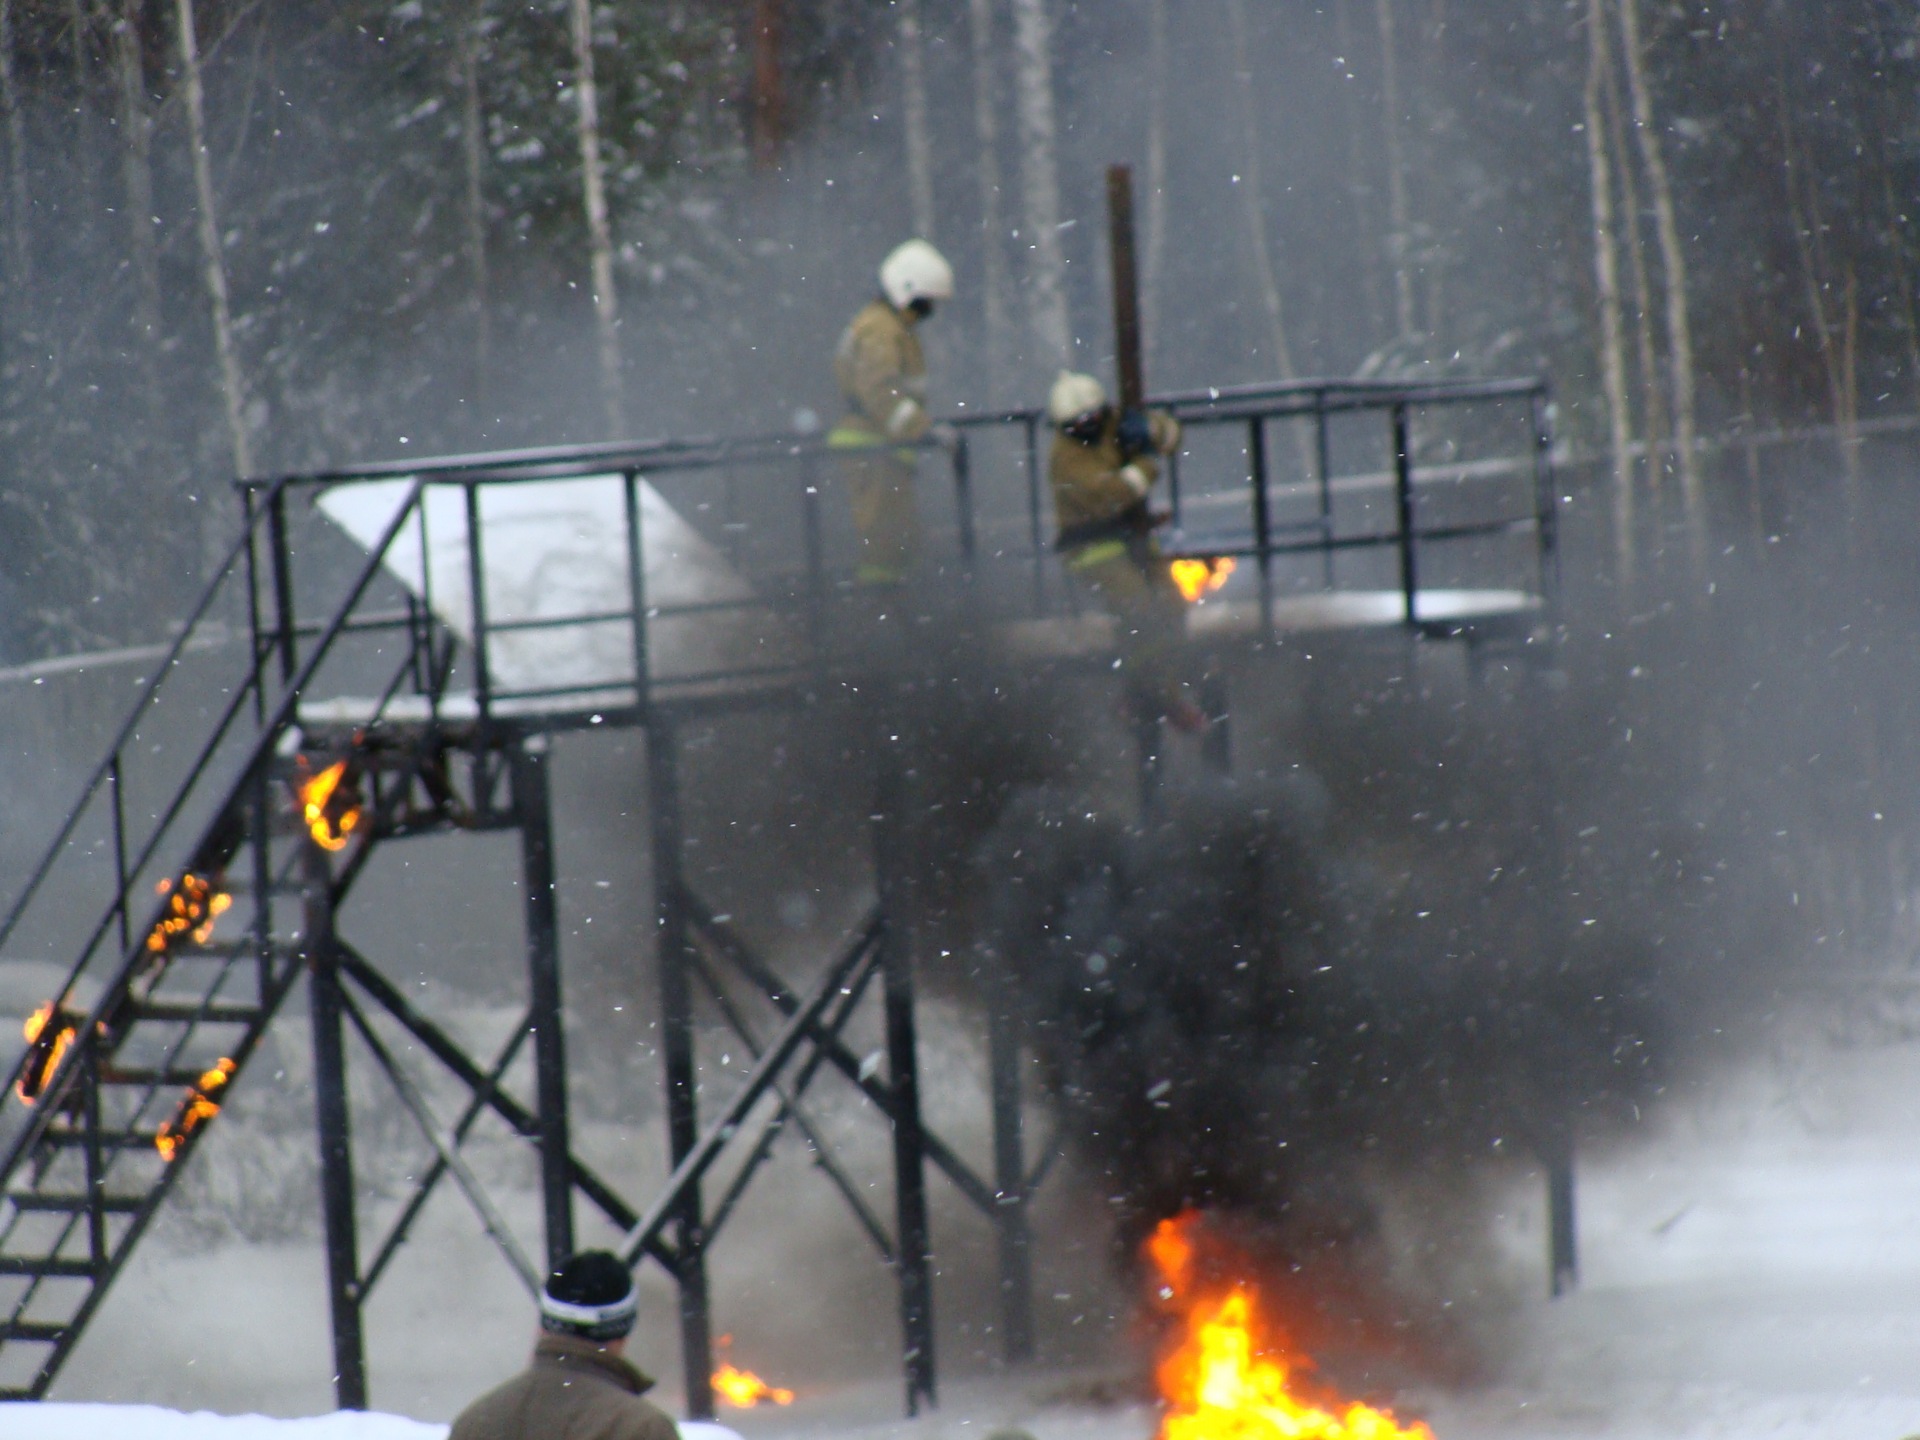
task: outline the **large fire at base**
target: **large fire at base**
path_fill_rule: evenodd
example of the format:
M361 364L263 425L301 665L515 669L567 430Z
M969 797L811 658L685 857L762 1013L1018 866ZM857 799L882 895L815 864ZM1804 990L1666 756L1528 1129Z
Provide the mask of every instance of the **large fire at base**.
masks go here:
M1312 1363L1290 1352L1280 1327L1261 1311L1258 1287L1245 1277L1218 1279L1202 1270L1195 1245L1199 1216L1190 1213L1161 1223L1146 1244L1147 1254L1159 1276L1158 1299L1176 1324L1172 1346L1158 1365L1157 1384L1166 1409L1157 1440L1434 1440L1425 1423L1402 1424L1388 1411L1324 1396L1308 1397L1300 1378Z

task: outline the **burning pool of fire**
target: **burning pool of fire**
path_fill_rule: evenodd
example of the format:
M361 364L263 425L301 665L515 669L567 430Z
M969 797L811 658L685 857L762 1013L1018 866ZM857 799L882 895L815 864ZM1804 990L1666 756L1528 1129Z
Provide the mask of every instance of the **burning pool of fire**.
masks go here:
M1236 569L1236 562L1232 557L1198 558L1183 557L1172 561L1170 565L1171 577L1185 600L1190 603L1198 603L1222 588Z
M1169 1343L1155 1374L1165 1410L1156 1440L1434 1440L1425 1423L1402 1424L1390 1412L1333 1396L1307 1378L1312 1362L1292 1351L1280 1324L1262 1310L1258 1285L1245 1277L1249 1268L1215 1237L1206 1236L1199 1215L1191 1213L1161 1222L1144 1247L1158 1279L1159 1310L1171 1321Z

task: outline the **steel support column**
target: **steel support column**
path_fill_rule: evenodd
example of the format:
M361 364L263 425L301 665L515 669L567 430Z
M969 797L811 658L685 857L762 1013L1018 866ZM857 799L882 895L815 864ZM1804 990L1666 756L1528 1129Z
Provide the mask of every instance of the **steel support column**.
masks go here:
M1575 1201L1574 1145L1571 1130L1561 1126L1556 1130L1544 1148L1543 1160L1546 1167L1550 1285L1550 1296L1557 1298L1571 1291L1578 1284L1578 1264Z
M362 1410L368 1407L358 1263L341 985L335 946L331 866L318 846L303 842L305 879L304 925L306 958L309 969L316 1115L337 1405L340 1409Z
M876 877L883 928L880 937L889 1082L894 1097L893 1138L897 1246L895 1258L903 1329L906 1414L917 1416L921 1402L937 1403L929 1228L925 1180L925 1146L920 1114L914 1009L912 900L908 884L912 863L905 824L908 781L905 758L891 736L903 733L899 727L882 723L876 736L878 759L876 819L874 825Z
M533 735L514 749L511 762L513 798L521 836L530 1009L533 1018L543 1206L548 1267L554 1269L574 1250L570 1134L548 760L547 738Z
M679 792L677 737L670 721L656 712L647 730L652 878L654 886L661 1022L671 1169L677 1170L699 1142L691 984L693 960L682 869L683 834ZM697 1183L688 1188L674 1218L675 1253L679 1256L678 1287L686 1407L691 1419L713 1419L711 1318L704 1255L705 1237L700 1188Z
M995 1208L994 1217L998 1251L1003 1356L1010 1365L1032 1360L1034 1352L1032 1307L1031 1242L1028 1208L1030 1195L1024 1152L1020 1034L1009 986L1004 979L1004 958L990 954L984 957L983 975L988 1027L990 1086L993 1127Z

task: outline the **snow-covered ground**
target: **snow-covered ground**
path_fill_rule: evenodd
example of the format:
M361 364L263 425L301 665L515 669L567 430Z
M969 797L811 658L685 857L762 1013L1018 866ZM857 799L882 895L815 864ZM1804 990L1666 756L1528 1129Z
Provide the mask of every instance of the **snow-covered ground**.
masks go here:
M1920 1434L1920 1042L1895 1036L1869 1042L1806 1038L1741 1067L1649 1118L1643 1133L1583 1159L1580 1192L1583 1283L1578 1293L1551 1303L1538 1290L1541 1239L1537 1187L1518 1176L1496 1238L1497 1262L1524 1281L1487 1380L1466 1388L1403 1391L1397 1408L1427 1418L1441 1439L1778 1436L1889 1440ZM899 1419L897 1383L878 1354L867 1378L810 1381L790 1357L774 1377L801 1390L793 1408L728 1414L748 1440L967 1440L1016 1424L1043 1440L1146 1440L1155 1426L1151 1409L1127 1398L1125 1362L1015 1376L970 1375L952 1358L939 1410L908 1425ZM106 1307L114 1342L62 1377L66 1399L129 1398L135 1373L156 1374L156 1358L205 1367L194 1391L222 1409L319 1410L312 1381L292 1385L294 1371L311 1369L321 1324L311 1255L298 1247L235 1249L191 1269L208 1314L231 1298L262 1315L261 1294L279 1295L290 1357L284 1366L220 1351L236 1339L193 1347L169 1327L167 1286L138 1285ZM391 1417L255 1428L126 1408L110 1411L0 1411L5 1440L429 1440L437 1430ZM442 1422L476 1375L515 1362L524 1327L429 1327L424 1349L376 1381L376 1401ZM498 1293L467 1277L453 1308L524 1305L505 1281ZM838 1302L826 1292L806 1322L832 1326Z

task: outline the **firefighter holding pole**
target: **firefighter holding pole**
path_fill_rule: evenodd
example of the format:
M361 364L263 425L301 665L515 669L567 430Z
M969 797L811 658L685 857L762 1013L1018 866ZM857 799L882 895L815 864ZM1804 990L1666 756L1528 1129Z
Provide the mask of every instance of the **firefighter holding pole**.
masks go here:
M1058 530L1056 546L1070 575L1117 621L1122 662L1132 700L1144 718L1163 719L1189 734L1206 729L1206 718L1181 675L1177 657L1185 631L1185 605L1153 533L1158 521L1148 502L1159 472L1159 459L1178 449L1181 428L1173 415L1145 410L1133 261L1130 171L1114 165L1107 176L1113 247L1113 274L1120 395L1116 406L1095 376L1063 371L1051 387L1047 410L1055 432L1049 459L1049 476Z

